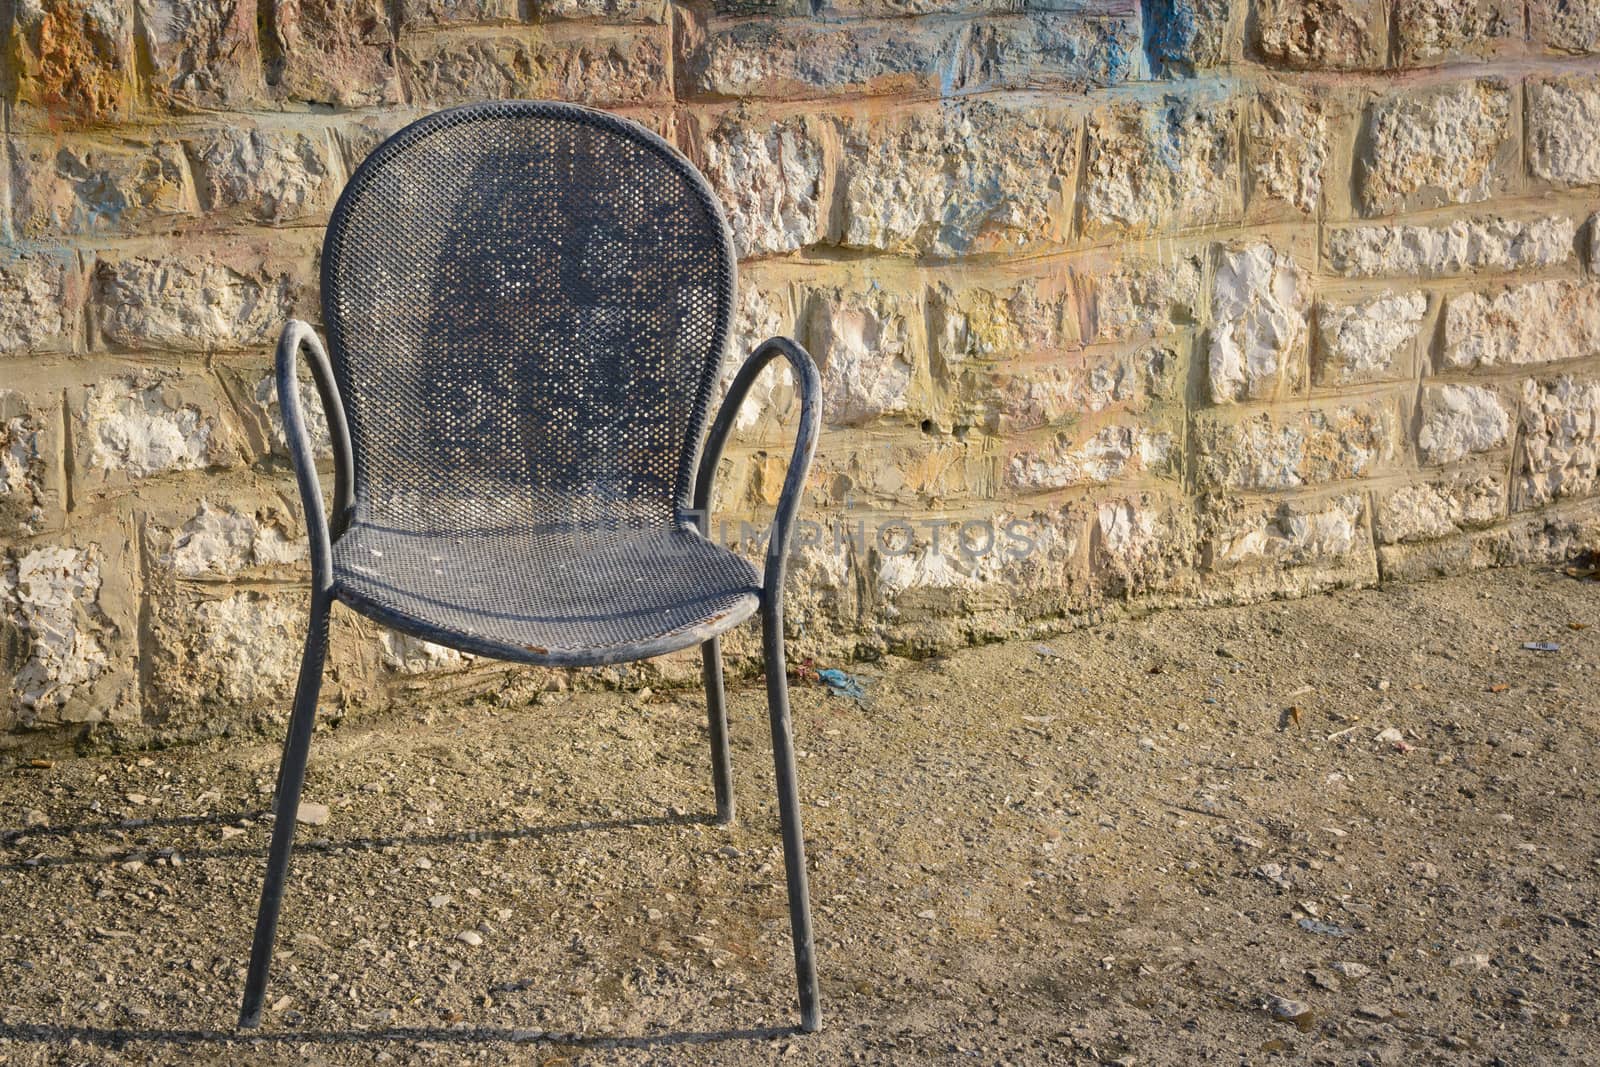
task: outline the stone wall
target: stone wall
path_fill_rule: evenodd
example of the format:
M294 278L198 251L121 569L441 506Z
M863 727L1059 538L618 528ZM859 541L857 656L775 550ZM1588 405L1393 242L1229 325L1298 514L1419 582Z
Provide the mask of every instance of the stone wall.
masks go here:
M0 0L5 26L0 205L0 729L90 723L131 738L196 736L281 723L305 621L303 534L268 375L272 340L286 315L315 318L320 230L346 176L379 139L426 111L479 98L556 96L623 111L682 145L725 197L742 261L741 348L777 331L796 334L823 366L827 427L809 489L809 516L824 523L795 562L791 615L796 651L831 662L1066 626L1110 607L1241 600L1556 557L1596 543L1600 520L1600 2L1589 0L1040 0ZM340 614L327 696L328 713L483 685L499 670ZM780 374L741 418L742 440L725 473L724 516L760 518L773 503L787 452L792 390ZM646 671L689 672L682 658Z

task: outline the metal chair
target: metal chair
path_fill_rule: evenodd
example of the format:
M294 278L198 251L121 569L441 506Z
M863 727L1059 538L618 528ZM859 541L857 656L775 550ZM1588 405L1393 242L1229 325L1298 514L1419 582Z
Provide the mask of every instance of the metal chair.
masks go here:
M806 1032L821 1025L785 669L782 605L786 553L817 435L819 378L810 356L791 339L768 339L740 368L707 435L736 293L735 258L722 208L700 173L664 140L631 121L582 107L552 102L504 102L455 108L422 119L388 139L356 170L326 230L321 275L327 350L305 322L288 323L275 355L277 394L308 527L312 576L309 629L277 786L273 832L239 1025L259 1024L335 600L404 633L479 655L558 668L628 662L699 644L707 699L718 822L731 823L735 810L718 635L759 612L801 1016ZM801 404L799 432L767 543L764 574L705 536L714 476L736 414L761 368L781 356L793 367ZM327 517L295 376L304 349L325 409L336 472L333 505Z

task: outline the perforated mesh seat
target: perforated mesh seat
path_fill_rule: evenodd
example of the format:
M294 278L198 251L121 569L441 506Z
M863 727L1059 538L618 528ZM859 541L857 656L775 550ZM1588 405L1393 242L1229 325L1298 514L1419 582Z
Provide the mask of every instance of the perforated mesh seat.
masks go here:
M759 578L750 563L690 530L655 527L609 529L567 525L456 536L422 534L358 524L348 529L333 548L334 569L340 597L394 627L479 654L534 663L595 664L624 662L699 643L706 633L723 631L752 616L759 605Z

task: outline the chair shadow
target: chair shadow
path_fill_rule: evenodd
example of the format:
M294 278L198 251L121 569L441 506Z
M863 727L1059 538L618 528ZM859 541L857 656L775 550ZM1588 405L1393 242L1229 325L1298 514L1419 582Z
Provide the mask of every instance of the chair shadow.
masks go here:
M763 1041L801 1034L796 1026L677 1032L646 1036L608 1036L500 1028L393 1027L369 1029L228 1031L208 1029L100 1027L9 1022L0 1016L0 1038L31 1044L65 1044L74 1041L118 1050L139 1042L171 1045L311 1043L329 1045L350 1045L381 1042L420 1043L426 1042L465 1045L499 1042L526 1045L574 1046L595 1049L624 1048L646 1049L687 1045L704 1045L737 1041Z
M0 1038L37 1045L77 1042L116 1049L142 1042L184 1046L233 1043L312 1043L334 1045L374 1042L481 1044L496 1042L607 1048L652 1048L746 1040L768 1040L801 1033L793 1026L681 1032L642 1037L608 1036L498 1028L394 1027L370 1029L229 1031L209 1029L101 1027L14 1022L0 1016ZM564 834L698 824L715 825L715 816L688 814L582 821L505 830L462 831L436 834L354 838L337 841L315 839L296 844L296 852L329 852L341 849L375 849L395 845L421 846L488 841L532 840ZM229 824L244 818L262 818L268 810L0 831L0 842L8 843L16 837L64 837L76 834L108 834L155 827L188 827ZM0 872L12 872L46 866L115 862L104 855L67 855L0 864ZM230 848L182 851L185 861L207 858L263 858L264 848Z
M554 825L394 836L374 836L336 840L296 837L295 854L328 853L340 850L369 850L395 846L425 846L541 839L565 834L684 825L716 825L716 817L707 813L576 821ZM192 827L231 824L243 819L260 819L271 813L269 809L250 812L238 812L159 819L141 819L45 828L0 830L0 844L10 844L16 837L64 837L76 834L109 834L160 827ZM76 854L57 856L44 855L0 864L0 873L13 873L35 868L117 862L115 858L99 854ZM266 855L265 846L178 850L185 862L203 859L261 859ZM146 846L129 846L134 852Z

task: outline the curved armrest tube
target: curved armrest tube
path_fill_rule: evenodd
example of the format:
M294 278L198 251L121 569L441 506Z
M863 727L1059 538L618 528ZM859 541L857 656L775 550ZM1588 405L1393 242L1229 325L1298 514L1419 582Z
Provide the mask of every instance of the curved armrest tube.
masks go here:
M767 598L774 603L781 597L784 566L804 484L815 450L820 421L820 379L815 363L805 349L789 338L773 337L758 347L737 372L710 431L697 469L693 507L704 533L707 528L715 474L737 414L758 374L771 362L780 356L789 360L795 376L801 404L800 421L794 447L769 535L763 583Z
M331 589L331 542L343 532L353 511L353 456L346 418L326 349L313 328L301 320L290 320L282 331L276 354L276 386L287 447L296 473L308 533L314 586L319 590ZM316 387L324 408L335 460L334 506L331 522L326 518L315 458L301 407L297 379L297 356L304 345Z

